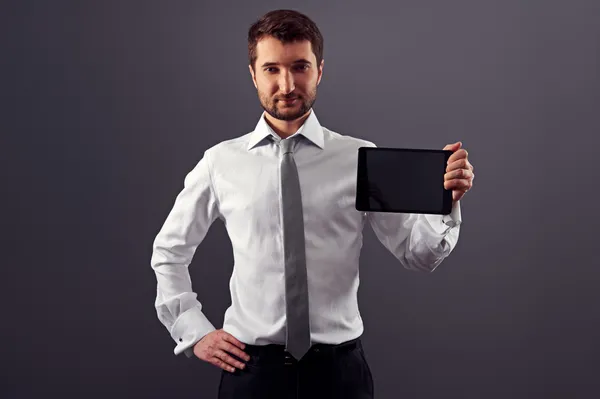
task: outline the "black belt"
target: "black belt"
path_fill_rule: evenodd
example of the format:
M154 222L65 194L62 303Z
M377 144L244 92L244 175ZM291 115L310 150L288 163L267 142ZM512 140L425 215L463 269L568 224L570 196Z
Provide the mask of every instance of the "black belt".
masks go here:
M246 344L244 351L252 358L250 362L277 362L282 361L286 364L291 364L295 362L295 360L290 353L285 350L285 345L278 344L258 345L252 345ZM361 346L360 337L338 344L327 344L319 343L313 344L307 353L304 357L319 355L328 356L351 351Z

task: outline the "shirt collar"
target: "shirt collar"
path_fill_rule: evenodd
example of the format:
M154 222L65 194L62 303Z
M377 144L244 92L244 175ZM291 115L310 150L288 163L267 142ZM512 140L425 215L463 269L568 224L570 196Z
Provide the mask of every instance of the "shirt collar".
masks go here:
M302 134L302 135L323 150L324 144L324 139L322 127L317 118L313 109L312 108L309 116L303 124L294 135ZM265 117L266 112L263 112L256 126L255 130L251 133L248 144L247 149L249 151L261 142L261 141L269 136L273 136L276 140L280 140L280 138L266 122Z

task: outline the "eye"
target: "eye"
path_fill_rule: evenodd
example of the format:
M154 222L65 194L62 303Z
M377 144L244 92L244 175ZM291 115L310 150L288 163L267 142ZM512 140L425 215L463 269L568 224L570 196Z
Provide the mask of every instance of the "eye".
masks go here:
M298 66L297 65L297 69L301 70L305 70L309 68L308 64L303 64Z
M276 72L277 68L273 67L269 67L264 70L270 73Z

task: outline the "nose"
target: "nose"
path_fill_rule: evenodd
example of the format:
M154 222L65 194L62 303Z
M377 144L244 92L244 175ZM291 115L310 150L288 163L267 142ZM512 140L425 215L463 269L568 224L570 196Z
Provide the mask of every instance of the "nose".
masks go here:
M281 73L279 83L279 88L282 93L286 95L290 93L295 89L294 78L292 73L288 71L284 71L286 72Z

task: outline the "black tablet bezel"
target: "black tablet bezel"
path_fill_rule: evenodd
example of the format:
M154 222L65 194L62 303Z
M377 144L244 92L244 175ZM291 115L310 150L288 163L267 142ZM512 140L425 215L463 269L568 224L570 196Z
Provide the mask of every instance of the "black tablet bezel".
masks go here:
M382 210L380 209L374 210L369 207L369 197L366 185L367 181L366 176L366 160L368 152L381 151L404 152L416 152L445 153L445 161L443 167L440 171L442 178L446 171L447 162L452 152L448 150L425 149L403 148L379 147L360 147L358 150L358 164L357 169L356 192L355 207L358 211L367 212L398 213L432 214L441 215L447 215L451 213L452 205L452 190L443 189L443 202L441 210L421 209L390 209ZM441 183L443 186L443 179Z

